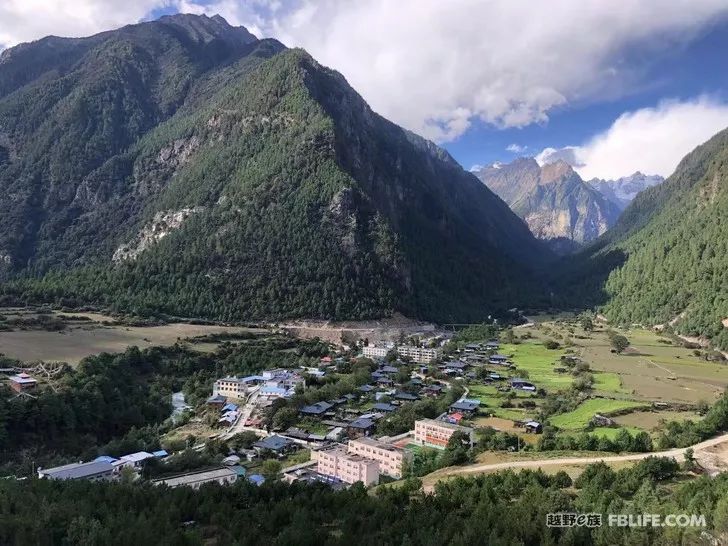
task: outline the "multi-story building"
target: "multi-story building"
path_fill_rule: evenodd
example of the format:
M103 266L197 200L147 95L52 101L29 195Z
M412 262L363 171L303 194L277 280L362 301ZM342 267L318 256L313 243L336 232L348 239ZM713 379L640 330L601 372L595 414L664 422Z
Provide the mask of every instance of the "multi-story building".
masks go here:
M387 347L383 346L377 346L372 345L363 347L362 351L364 357L375 359L381 358L385 358L391 349Z
M339 479L344 482L350 484L360 481L367 485L377 484L379 480L379 463L373 460L357 455L348 453L340 448L335 449L318 451L317 455L317 471L321 474Z
M414 362L420 364L428 364L438 359L441 354L441 349L437 348L427 348L402 345L397 347L397 352L400 357L405 357L409 358Z
M348 453L361 456L376 461L379 466L379 472L390 476L397 479L401 478L407 465L411 460L412 456L412 452L366 437L350 440L348 444Z
M431 419L423 419L415 422L415 442L421 445L425 445L442 448L446 447L453 434L457 431L461 431L466 433L472 435L474 429L450 423L443 421Z
M248 390L247 385L248 385L244 378L240 378L235 376L220 378L215 382L214 387L213 394L223 396L227 398L242 399L246 397Z

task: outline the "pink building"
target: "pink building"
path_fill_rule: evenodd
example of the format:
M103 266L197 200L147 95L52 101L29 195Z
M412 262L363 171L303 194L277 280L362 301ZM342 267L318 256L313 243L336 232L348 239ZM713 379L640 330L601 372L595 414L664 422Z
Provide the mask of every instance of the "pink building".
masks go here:
M350 440L348 446L348 453L361 456L376 461L379 466L379 472L398 479L402 477L406 467L412 457L412 453L388 444L383 443L374 439L366 437Z
M341 449L326 450L318 451L317 458L318 462L317 467L317 471L321 474L337 478L346 483L352 484L356 482L360 481L367 485L377 484L379 480L379 465L376 461L359 456L354 454L348 453Z

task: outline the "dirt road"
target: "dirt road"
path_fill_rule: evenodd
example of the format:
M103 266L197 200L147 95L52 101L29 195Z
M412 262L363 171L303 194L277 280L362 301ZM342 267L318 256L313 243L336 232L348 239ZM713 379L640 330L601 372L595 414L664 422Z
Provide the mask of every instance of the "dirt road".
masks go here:
M660 457L671 457L681 462L685 452L688 448L679 448L659 452L637 453L623 455L584 457L560 458L514 461L485 464L477 464L460 467L451 467L440 470L428 476L432 478L444 478L454 476L463 476L501 470L514 469L523 469L527 468L534 469L550 466L581 465L596 463L601 461L608 462L637 461L651 456ZM728 433L691 446L695 457L699 458L702 451L724 443L728 442ZM423 488L428 492L433 490L433 485L427 485Z

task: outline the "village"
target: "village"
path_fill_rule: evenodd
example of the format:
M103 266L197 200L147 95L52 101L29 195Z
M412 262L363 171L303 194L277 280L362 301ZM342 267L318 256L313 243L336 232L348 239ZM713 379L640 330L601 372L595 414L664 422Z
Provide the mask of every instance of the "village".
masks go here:
M91 461L37 469L37 477L53 479L144 480L160 485L197 487L210 482L229 484L241 479L259 485L270 479L288 482L323 483L339 489L360 482L369 487L435 471L453 461L438 454L461 447L473 453L478 463L491 450L513 453L556 449L607 452L652 450L650 440L658 440L660 418L700 418L695 401L680 399L671 376L645 388L632 382L641 379L628 371L590 368L590 364L629 362L635 356L616 354L599 340L607 338L607 329L602 327L598 334L583 329L574 319L531 324L517 330L488 328L471 337L439 331L399 337L398 342L361 340L353 346L329 345L328 354L301 366L272 367L251 375L224 375L209 384L208 397L192 407L177 399L175 412L186 417L165 436L179 440L162 444L164 448L111 457L103 454ZM47 369L27 369L8 376L8 384L17 395L32 396L39 383L31 372L47 373ZM213 458L178 472L176 461L190 451L215 453ZM671 348L663 342L659 347L667 355L691 354L687 349ZM644 333L645 340L660 339L658 333ZM674 388L663 396L660 384ZM152 464L154 473L143 471ZM572 338L583 344L575 347Z
M447 355L443 350L449 340L437 338L416 344L379 343L361 346L358 357L375 363L369 381L340 397L305 405L297 409L296 423L282 430L272 430L262 425L264 413L306 389L306 381L336 373L345 362L344 356L324 356L317 367L266 370L257 375L221 377L215 381L202 411L215 416L215 426L220 432L210 437L211 441L225 441L243 433L254 434L257 439L249 447L232 450L220 460L219 467L202 469L154 480L158 485L198 487L211 482L227 484L242 478L261 485L267 477L254 470L256 461L274 460L282 462L279 477L285 481L323 482L339 489L361 481L366 487L408 476L415 453L421 450L444 450L457 431L471 446L475 439L474 418L491 413L482 411L480 399L467 397L466 383L499 384L502 391L514 390L535 395L536 387L526 380L510 375L514 365L506 355L498 354L499 341L469 344ZM165 461L171 456L166 450L133 453L117 458L101 456L92 461L38 470L38 477L54 479L118 480L123 472L140 474L140 469L149 460ZM377 434L378 425L419 400L443 400L455 390L463 393L446 406L440 415L415 420L414 429L395 435ZM8 378L15 392L32 391L36 381L25 373ZM534 419L514 423L528 433L539 434L543 428ZM309 459L285 466L286 461L300 460L300 453L307 453Z

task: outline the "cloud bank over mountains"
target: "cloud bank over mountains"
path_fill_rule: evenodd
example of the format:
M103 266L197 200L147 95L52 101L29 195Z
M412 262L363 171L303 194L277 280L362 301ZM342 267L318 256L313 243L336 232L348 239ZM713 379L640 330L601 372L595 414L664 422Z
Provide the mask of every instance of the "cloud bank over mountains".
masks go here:
M671 175L682 157L716 133L728 126L728 105L705 96L688 101L665 101L653 108L646 108L622 114L607 130L596 135L582 145L559 148L547 148L535 156L540 165L562 159L571 164L584 179L599 178L614 179L640 171L665 177Z
M553 0L549 2L485 2L473 0L414 0L351 2L332 0L4 0L0 5L0 44L8 45L49 34L79 36L138 21L160 10L223 15L232 24L243 24L259 36L274 36L290 46L304 46L317 60L342 72L376 111L409 129L442 143L458 138L478 119L498 127L516 127L547 122L551 111L566 104L624 94L640 80L639 69L624 62L624 51L637 45L658 50L692 39L696 33L728 14L728 4L723 0L623 0L617 9L609 2L586 3L570 0Z
M455 140L479 120L503 129L547 122L556 109L622 96L641 83L641 71L626 52L636 48L657 54L689 41L728 16L726 0L623 0L617 9L609 2L585 3L574 0L553 0L547 3L420 0L345 2L338 0L3 0L0 4L0 48L47 35L84 36L165 13L182 12L223 16L233 25L243 25L260 37L276 37L287 45L305 47L317 60L342 72L376 111L409 129L441 143ZM583 177L615 178L638 170L668 176L685 153L728 124L727 106L704 96L691 101L671 102L623 114L605 131L578 145L542 151L537 157L542 162L561 157L574 164ZM506 149L512 154L530 153L524 145L513 143Z

